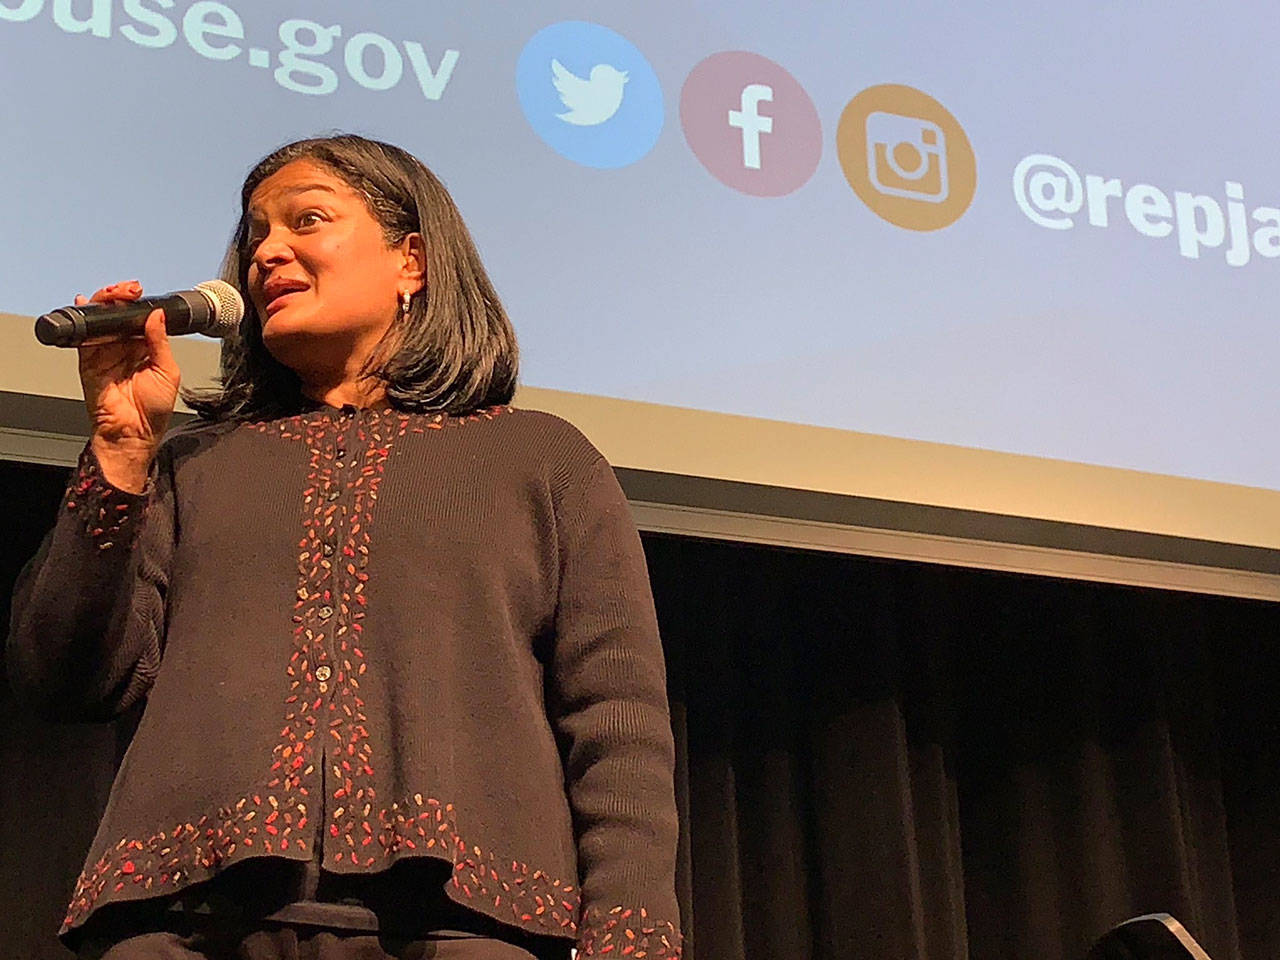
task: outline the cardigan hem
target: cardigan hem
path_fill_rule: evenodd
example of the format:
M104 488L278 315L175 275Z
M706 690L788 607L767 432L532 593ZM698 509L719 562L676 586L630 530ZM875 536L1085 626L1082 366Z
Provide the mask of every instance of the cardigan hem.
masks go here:
M529 932L576 938L580 899L576 884L565 883L541 870L483 848L458 834L454 805L417 794L409 801L378 812L379 829L365 820L360 855L355 852L355 843L325 853L330 873L378 872L405 858L428 857L449 863L454 869L444 891L454 902ZM123 839L80 876L59 936L65 936L79 927L99 908L113 902L139 900L176 893L193 884L209 880L231 865L258 857L276 856L294 860L310 859L312 844L287 834L306 825L305 813L299 819L273 796L258 795L221 809L219 818L204 818L143 840Z

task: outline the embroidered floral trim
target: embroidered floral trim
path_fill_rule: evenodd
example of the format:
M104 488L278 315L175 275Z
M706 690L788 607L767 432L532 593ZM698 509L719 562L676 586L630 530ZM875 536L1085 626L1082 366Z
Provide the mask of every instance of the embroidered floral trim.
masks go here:
M64 498L64 507L82 520L86 534L92 539L99 550L107 550L117 542L127 539L142 513L152 487L150 479L141 494L128 493L113 486L103 477L99 464L87 445L79 459L76 472L69 483Z
M602 956L610 954L644 960L648 958L680 958L682 951L682 936L672 923L652 919L644 908L635 909L618 906L606 911L591 908L582 919L582 933L578 941L578 956Z
M376 418L367 426L359 426L356 436L363 451L363 462L350 488L353 495L350 519L339 551L334 591L337 598L336 609L327 608L335 619L334 634L336 675L326 668L324 677L318 675L320 692L326 692L331 674L336 687L329 705L327 759L330 763L331 795L327 802L330 838L346 843L331 851L326 846L326 858L336 863L346 860L356 866L371 867L376 860L369 849L374 833L368 819L377 795L373 783L373 751L366 724L365 703L357 691L367 667L361 645L366 606L367 566L370 548L369 529L396 425L385 418ZM340 468L346 452L338 452Z
M64 923L64 930L86 918L106 891L116 895L130 888L158 893L172 891L209 878L219 869L248 856L293 850L305 855L306 841L292 833L304 830L307 820L305 805L288 806L274 794L258 794L240 800L194 822L183 823L142 840L125 838L79 878ZM457 831L455 805L416 793L411 799L364 815L359 821L360 840L350 847L372 855L361 864L387 866L404 856L430 856L454 863L451 885L459 902L491 903L493 911L509 911L512 923L539 932L575 936L579 899L576 888L522 862L504 858L466 841Z
M123 839L79 877L64 922L63 931L87 917L104 893L118 894L129 888L161 892L205 879L221 866L259 850L272 852L271 837L262 833L279 835L278 848L287 851L289 834L306 826L305 810L284 808L274 795L256 795L241 799L209 816L203 816L193 822L180 823L145 839ZM299 851L305 851L305 842L297 837L292 842Z
M373 425L390 423L396 436L404 436L408 433L424 434L431 430L441 430L494 419L503 414L515 412L515 408L508 405L497 405L462 415L407 413L390 408L373 411L361 410L359 415ZM322 408L288 417L253 423L252 427L262 433L276 433L285 439L300 440L305 439L307 424L316 422L317 414L324 416L326 420L339 414L335 408Z
M617 955L637 958L680 958L682 937L672 923L652 919L644 908L590 909L579 924L580 895L575 887L519 861L506 859L467 842L457 831L454 805L419 794L377 812L372 819L361 820L361 848L371 847L376 859L387 865L405 855L431 856L453 862L452 884L455 899L509 914L512 924L541 933L577 937L579 956ZM80 879L64 922L64 930L86 917L109 886L114 894L129 888L172 890L209 878L217 869L256 851L271 853L273 840L286 851L290 832L306 827L306 810L286 809L274 795L257 795L220 809L215 815L156 834L146 840L123 840ZM293 838L294 848L305 852L304 840Z
M454 865L452 882L456 898L462 902L473 901L492 902L494 911L509 909L514 924L546 933L576 936L580 896L573 885L563 883L540 870L531 870L527 864L513 860L509 861L477 846L470 846L450 828L450 840L453 845L452 858ZM450 806L435 815L437 824L449 824Z

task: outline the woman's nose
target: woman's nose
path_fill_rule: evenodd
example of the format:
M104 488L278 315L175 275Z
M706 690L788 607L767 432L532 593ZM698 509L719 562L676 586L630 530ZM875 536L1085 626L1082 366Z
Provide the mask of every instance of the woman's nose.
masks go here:
M273 230L261 240L254 251L253 260L260 267L276 265L292 258L292 250L286 241L284 234L280 231Z

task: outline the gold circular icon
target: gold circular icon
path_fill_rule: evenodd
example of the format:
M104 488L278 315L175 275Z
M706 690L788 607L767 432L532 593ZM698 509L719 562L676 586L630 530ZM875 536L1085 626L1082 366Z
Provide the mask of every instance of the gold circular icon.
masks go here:
M976 186L976 162L969 140L951 113L936 100L919 90L904 85L884 84L862 90L844 108L836 131L837 153L846 178L861 200L880 217L900 227L920 231L938 230L956 221L970 205Z

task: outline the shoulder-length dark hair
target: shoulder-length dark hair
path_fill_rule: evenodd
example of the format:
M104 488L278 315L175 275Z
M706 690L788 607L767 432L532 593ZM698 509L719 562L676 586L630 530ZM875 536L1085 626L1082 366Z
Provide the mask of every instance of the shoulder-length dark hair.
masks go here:
M250 198L259 184L290 162L306 159L326 168L363 196L371 213L381 226L388 245L396 245L412 232L422 234L427 266L424 289L412 298L408 314L399 313L365 365L362 375L381 381L392 406L407 411L464 414L486 407L509 403L516 387L518 356L515 334L454 201L438 178L419 160L399 147L353 135L341 135L291 142L259 161L243 182L241 194L241 214L223 266L223 278L243 294L247 307L237 335L227 338L222 348L220 388L184 391L184 401L205 420L243 419L294 413L305 402L297 375L269 354L262 339L262 322L248 297Z

